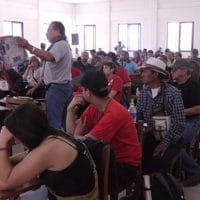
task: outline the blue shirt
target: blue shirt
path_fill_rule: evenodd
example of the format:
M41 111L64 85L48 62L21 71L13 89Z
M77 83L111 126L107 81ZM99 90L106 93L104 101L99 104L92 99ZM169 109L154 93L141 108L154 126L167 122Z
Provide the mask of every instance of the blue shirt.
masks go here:
M123 61L122 64L125 68L129 75L130 75L134 74L137 69L137 64L131 61L129 62Z

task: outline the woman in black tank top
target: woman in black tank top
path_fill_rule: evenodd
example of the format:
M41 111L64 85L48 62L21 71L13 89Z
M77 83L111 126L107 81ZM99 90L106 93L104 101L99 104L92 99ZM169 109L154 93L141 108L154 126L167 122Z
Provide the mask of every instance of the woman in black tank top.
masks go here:
M0 166L0 186L0 190L12 189L25 183L37 176L41 179L42 183L46 185L51 194L50 197L54 196L58 199L71 199L75 200L84 199L98 199L98 187L97 183L96 170L87 148L81 142L76 140L69 134L57 129L50 127L47 120L46 114L33 104L24 104L15 109L5 120L5 126L2 128L0 140L0 154L5 154L4 156L0 156L0 162L3 164ZM8 158L6 158L6 151L3 147L7 147L8 143L13 139L17 140L29 148L29 153L20 163L13 167ZM5 173L1 173L3 169Z

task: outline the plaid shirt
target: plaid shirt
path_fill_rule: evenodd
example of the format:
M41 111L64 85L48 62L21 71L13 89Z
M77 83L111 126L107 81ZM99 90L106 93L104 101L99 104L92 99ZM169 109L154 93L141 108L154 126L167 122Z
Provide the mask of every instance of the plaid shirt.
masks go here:
M185 122L184 107L180 91L179 91L174 87L172 85L166 84L162 84L159 91L157 96L154 98L152 97L151 88L147 87L148 88L143 89L137 101L137 120L142 120L150 126L150 127L153 126L153 121L152 116L154 115L152 111L156 109L156 107L163 107L163 112L164 110L167 115L170 115L171 119L171 123L169 131L167 133L163 139L162 137L162 143L164 143L168 145L173 144L174 144L181 138L183 130L184 130L185 126Z

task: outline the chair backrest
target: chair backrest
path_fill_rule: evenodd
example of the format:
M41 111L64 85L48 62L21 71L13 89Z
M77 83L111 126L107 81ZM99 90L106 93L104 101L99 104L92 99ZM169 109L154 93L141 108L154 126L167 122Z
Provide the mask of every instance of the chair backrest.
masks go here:
M107 200L108 198L108 187L109 171L110 155L110 146L111 145L107 144L103 147L102 152L102 156L101 163L100 167L98 180L99 186L99 190L100 200Z
M93 139L89 137L87 137L83 139L82 142L84 142L89 150L93 159L95 163L98 175L98 179L99 191L100 200L107 200L108 198L109 179L110 174L109 173L111 156L111 152L110 145L102 141Z

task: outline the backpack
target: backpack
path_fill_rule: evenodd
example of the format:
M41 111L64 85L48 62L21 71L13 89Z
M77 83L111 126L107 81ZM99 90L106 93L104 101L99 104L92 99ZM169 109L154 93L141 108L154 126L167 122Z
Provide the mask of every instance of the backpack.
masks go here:
M161 200L159 199L166 200L185 200L184 195L184 193L182 187L172 175L168 173L164 172L158 172L150 175L151 192L152 200Z

